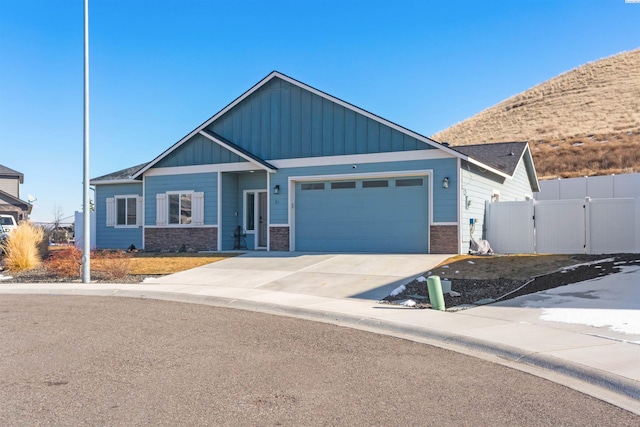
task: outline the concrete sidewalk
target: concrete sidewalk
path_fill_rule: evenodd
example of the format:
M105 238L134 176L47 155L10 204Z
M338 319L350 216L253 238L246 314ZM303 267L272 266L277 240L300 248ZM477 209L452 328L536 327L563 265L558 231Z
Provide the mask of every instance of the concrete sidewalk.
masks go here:
M348 258L337 259L329 255L306 256L299 254L269 259L263 255L255 255L251 262L253 269L247 269L246 261L236 258L141 284L32 284L0 283L0 293L117 296L169 300L243 309L326 322L378 333L382 333L425 343L479 357L537 375L573 388L621 407L640 415L640 344L599 335L596 329L561 327L553 322L532 322L537 310L519 307L515 304L496 304L455 312L441 312L433 310L420 310L376 303L379 295L386 296L390 287L424 270L424 259L394 258L385 269L383 261L377 260L378 270L371 268L376 258ZM399 275L390 277L388 273L394 264L399 272L400 263L407 267ZM285 258L297 256L295 269ZM362 281L363 277L376 270L373 278ZM321 279L336 274L336 280ZM355 281L354 287L346 287L350 280Z

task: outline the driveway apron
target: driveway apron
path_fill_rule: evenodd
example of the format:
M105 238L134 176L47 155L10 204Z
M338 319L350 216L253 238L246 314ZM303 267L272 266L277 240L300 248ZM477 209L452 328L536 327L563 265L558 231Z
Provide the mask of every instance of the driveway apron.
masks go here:
M333 298L353 298L375 300L382 299L398 286L405 284L449 258L452 255L414 254L340 254L285 252L251 252L242 255L186 271L158 278L154 283L199 286L220 286L238 288L259 289Z

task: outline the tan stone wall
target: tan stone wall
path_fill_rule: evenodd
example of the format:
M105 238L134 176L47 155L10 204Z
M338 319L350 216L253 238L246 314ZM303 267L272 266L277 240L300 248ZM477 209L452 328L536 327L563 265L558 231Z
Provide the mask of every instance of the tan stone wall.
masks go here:
M432 225L430 228L430 253L437 254L459 254L458 241L458 225Z
M145 228L145 250L154 251L176 251L183 243L187 249L191 248L198 251L210 251L217 250L217 233L218 231L216 227L197 227L192 228Z
M289 240L289 227L270 227L269 231L270 233L270 250L275 251L290 251Z

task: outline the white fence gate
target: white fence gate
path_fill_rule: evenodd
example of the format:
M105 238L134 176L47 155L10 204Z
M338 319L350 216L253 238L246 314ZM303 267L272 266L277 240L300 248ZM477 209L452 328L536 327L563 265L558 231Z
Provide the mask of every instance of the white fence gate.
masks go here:
M561 254L584 253L592 254L640 252L640 198L592 199L587 198L583 200L545 200L510 202L487 202L486 209L485 236L496 253L550 253Z

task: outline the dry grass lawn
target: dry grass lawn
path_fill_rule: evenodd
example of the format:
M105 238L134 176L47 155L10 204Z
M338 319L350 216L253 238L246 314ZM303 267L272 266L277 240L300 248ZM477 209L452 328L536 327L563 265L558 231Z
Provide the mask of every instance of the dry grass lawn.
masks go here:
M478 256L460 255L449 259L432 270L433 274L448 278L471 279L493 279L504 278L524 280L538 275L551 273L564 267L582 263L570 257L572 255L540 255Z
M186 270L219 261L235 255L217 254L210 254L162 253L137 253L130 259L129 274L136 275L157 275L170 274ZM100 270L100 266L97 262L94 268Z

